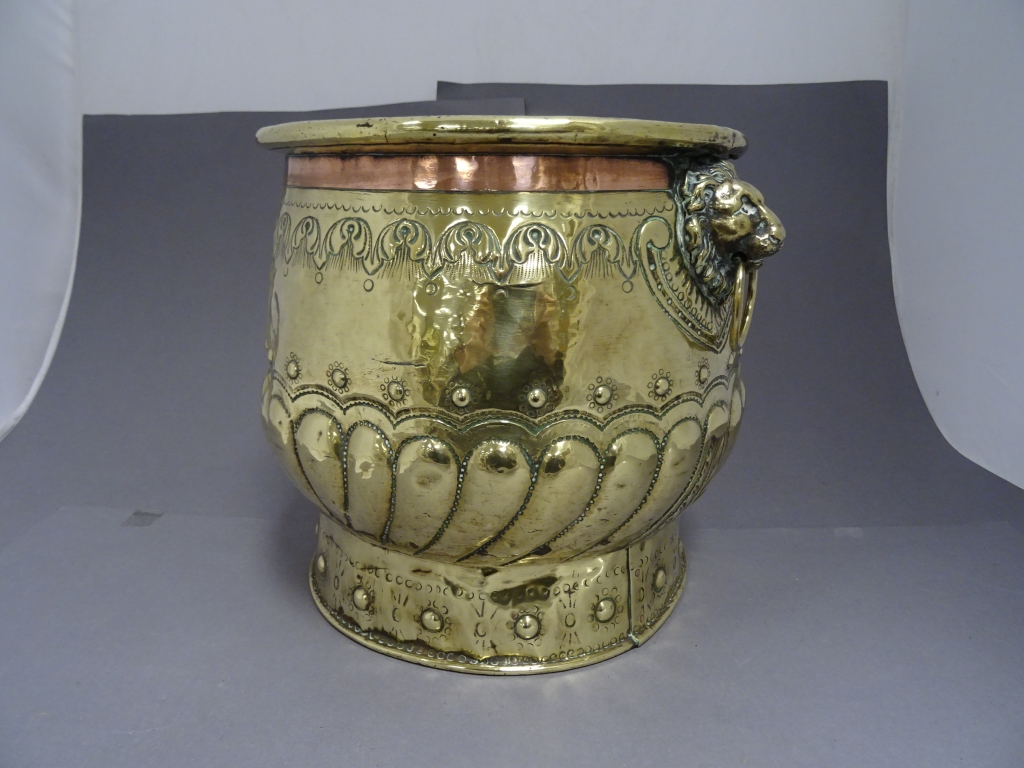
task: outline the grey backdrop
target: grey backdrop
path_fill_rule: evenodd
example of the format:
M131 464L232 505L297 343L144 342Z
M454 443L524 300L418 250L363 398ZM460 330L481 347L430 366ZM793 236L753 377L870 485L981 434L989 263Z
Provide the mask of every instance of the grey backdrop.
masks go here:
M83 232L76 280L61 345L33 407L0 450L0 765L266 765L332 763L376 766L427 760L452 765L900 765L1016 765L1024 761L1024 540L1019 534L1024 492L962 459L940 437L923 406L906 359L894 310L885 225L886 88L880 82L761 87L438 85L442 99L507 98L498 102L396 105L348 114L477 112L582 113L722 123L746 131L752 149L738 163L740 175L760 187L789 230L786 248L766 266L743 367L749 393L744 429L729 463L683 520L691 573L680 607L648 645L605 664L554 676L498 680L455 675L392 661L343 639L314 611L305 582L316 514L274 464L259 427L259 390L266 363L263 339L271 234L282 189L283 159L254 145L255 128L291 116L246 114L86 118Z
M201 514L276 517L295 509L311 515L307 502L287 483L266 446L258 416L260 390L266 371L265 337L271 235L284 188L284 155L260 148L254 135L261 126L293 120L434 113L523 113L523 99L415 103L309 113L236 113L148 116L86 116L84 121L82 225L74 288L57 353L29 413L0 446L0 546L61 505L101 505Z

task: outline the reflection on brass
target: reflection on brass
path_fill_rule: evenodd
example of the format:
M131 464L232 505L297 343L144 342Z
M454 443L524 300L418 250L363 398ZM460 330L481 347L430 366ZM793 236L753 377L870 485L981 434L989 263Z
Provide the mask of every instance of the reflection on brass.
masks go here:
M264 129L259 136L273 146L320 151L304 168L362 169L358 188L290 180L275 229L263 417L266 434L289 478L322 510L309 581L320 612L348 637L389 655L447 669L494 674L554 671L606 659L644 642L663 622L680 596L686 570L675 517L704 491L736 439L745 397L738 362L750 323L760 264L781 246L785 231L755 188L739 180L729 161L745 145L741 135L724 128L593 119L431 118L401 126L386 162L354 150L356 139L374 144L378 122L330 121ZM487 192L515 162L526 168L562 169ZM637 169L656 169L657 186L636 185ZM545 145L542 157L507 152L532 142ZM451 176L471 143L475 168Z

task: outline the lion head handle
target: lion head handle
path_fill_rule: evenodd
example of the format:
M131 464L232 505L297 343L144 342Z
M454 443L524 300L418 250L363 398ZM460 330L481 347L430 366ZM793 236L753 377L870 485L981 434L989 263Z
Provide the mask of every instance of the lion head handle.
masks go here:
M682 244L680 269L687 269L707 298L716 303L722 303L731 293L737 268L742 260L747 270L757 269L764 259L778 251L785 237L784 227L772 211L765 206L762 195L755 187L738 179L733 164L722 161L678 172L676 192L680 213L677 220L677 241Z

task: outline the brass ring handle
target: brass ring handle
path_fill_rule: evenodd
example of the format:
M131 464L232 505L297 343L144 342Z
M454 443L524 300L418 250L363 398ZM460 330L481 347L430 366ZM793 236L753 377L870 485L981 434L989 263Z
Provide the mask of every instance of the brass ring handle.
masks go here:
M750 269L741 262L737 269L735 280L733 298L733 312L730 327L730 346L735 351L739 351L744 343L748 334L756 297L757 281L758 273L756 269Z

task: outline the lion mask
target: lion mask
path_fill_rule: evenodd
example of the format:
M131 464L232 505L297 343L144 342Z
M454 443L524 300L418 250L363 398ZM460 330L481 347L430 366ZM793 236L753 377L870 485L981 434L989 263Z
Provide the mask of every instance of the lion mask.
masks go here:
M683 262L706 296L719 304L729 296L737 266L742 260L749 269L756 269L764 259L778 251L785 236L784 227L772 211L765 206L761 193L753 186L738 179L731 163L717 162L686 173L679 185L678 193L683 202L677 235L689 258L684 257Z

